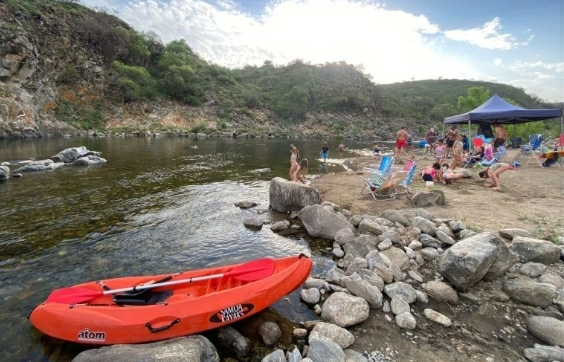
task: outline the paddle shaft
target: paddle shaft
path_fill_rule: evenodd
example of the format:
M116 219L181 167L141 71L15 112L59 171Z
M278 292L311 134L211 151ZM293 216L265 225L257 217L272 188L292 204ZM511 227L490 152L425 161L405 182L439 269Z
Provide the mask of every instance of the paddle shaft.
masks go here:
M255 268L253 269L247 269L239 271L234 270L234 271L206 276L196 277L185 279L167 282L157 283L117 289L113 289L105 291L101 294L106 295L113 294L131 291L136 291L155 288L164 286L168 286L207 280L216 279L247 273L258 271L265 269L266 268Z

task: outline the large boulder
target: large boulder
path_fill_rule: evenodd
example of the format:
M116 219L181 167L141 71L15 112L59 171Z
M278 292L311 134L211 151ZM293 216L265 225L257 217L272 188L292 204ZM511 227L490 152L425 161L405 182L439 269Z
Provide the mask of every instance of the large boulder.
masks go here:
M442 275L457 288L464 291L479 282L489 270L497 258L500 241L497 236L489 232L485 232L462 240L458 242L444 252L439 260L438 267L438 271Z
M8 166L0 165L0 181L2 181L8 179L10 175L10 169Z
M556 245L549 241L526 237L518 236L513 239L510 248L512 252L516 254L521 263L532 262L536 262L549 265L555 263L559 258L562 250Z
M298 214L299 219L301 220L309 235L315 237L319 237L331 240L335 240L335 236L340 230L348 228L354 232L355 228L351 223L343 219L336 214L319 205L315 205L311 206L306 206L301 209Z
M82 352L71 361L76 362L94 362L117 361L156 362L180 361L193 362L220 362L219 356L215 347L207 338L199 335L176 338L154 343L140 344L124 344L87 350Z
M310 186L304 185L300 183L289 181L279 177L276 177L271 180L269 192L269 202L272 209L281 212L297 211L306 206L320 204L322 200L318 190Z

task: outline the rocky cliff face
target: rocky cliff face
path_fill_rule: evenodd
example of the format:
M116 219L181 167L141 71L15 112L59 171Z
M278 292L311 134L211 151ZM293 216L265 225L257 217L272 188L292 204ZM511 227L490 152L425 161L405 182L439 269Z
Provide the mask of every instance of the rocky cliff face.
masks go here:
M104 56L93 46L88 46L89 36L95 27L91 27L85 32L85 21L93 22L81 12L62 12L48 3L37 5L38 11L18 11L5 2L0 3L0 138L39 137L51 134L75 133L76 129L70 125L56 120L55 111L60 101L75 102L91 102L104 96L105 85L104 70L107 66L104 62ZM102 26L100 21L97 26Z
M386 139L395 133L396 127L388 122L375 119L367 114L309 114L305 120L298 122L289 122L278 119L271 111L245 109L231 111L228 117L220 117L225 111L212 100L202 106L192 107L164 100L139 103L118 104L111 99L112 80L111 61L124 49L119 39L113 37L112 29L118 27L131 28L114 16L99 12L94 12L78 4L43 0L0 0L0 138L17 138L40 137L52 135L78 135L81 131L73 126L73 121L83 120L87 112L95 113L104 129L146 133L171 129L189 131L204 129L208 135L225 136L248 133L259 136L326 138L338 134L347 137L370 139Z

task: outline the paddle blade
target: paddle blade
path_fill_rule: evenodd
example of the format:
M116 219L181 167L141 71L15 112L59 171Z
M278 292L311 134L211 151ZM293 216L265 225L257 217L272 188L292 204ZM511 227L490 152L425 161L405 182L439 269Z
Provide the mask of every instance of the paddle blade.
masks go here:
M95 298L104 294L102 291L95 291L91 289L87 288L77 287L69 287L55 290L50 294L46 301L47 302L53 302L65 304L73 304L85 302Z
M264 259L259 259L243 264L224 274L225 277L230 276L234 277L239 280L244 281L253 281L263 279L269 276L274 272L275 264L274 260L266 258Z

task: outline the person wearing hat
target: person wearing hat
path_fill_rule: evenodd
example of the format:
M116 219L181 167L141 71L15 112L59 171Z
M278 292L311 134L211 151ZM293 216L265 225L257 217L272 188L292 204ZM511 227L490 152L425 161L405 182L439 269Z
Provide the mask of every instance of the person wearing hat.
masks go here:
M427 148L431 154L434 154L435 150L435 146L434 145L437 139L438 135L435 131L434 128L430 128L430 129L426 134L426 139L427 145L425 146L427 151Z

